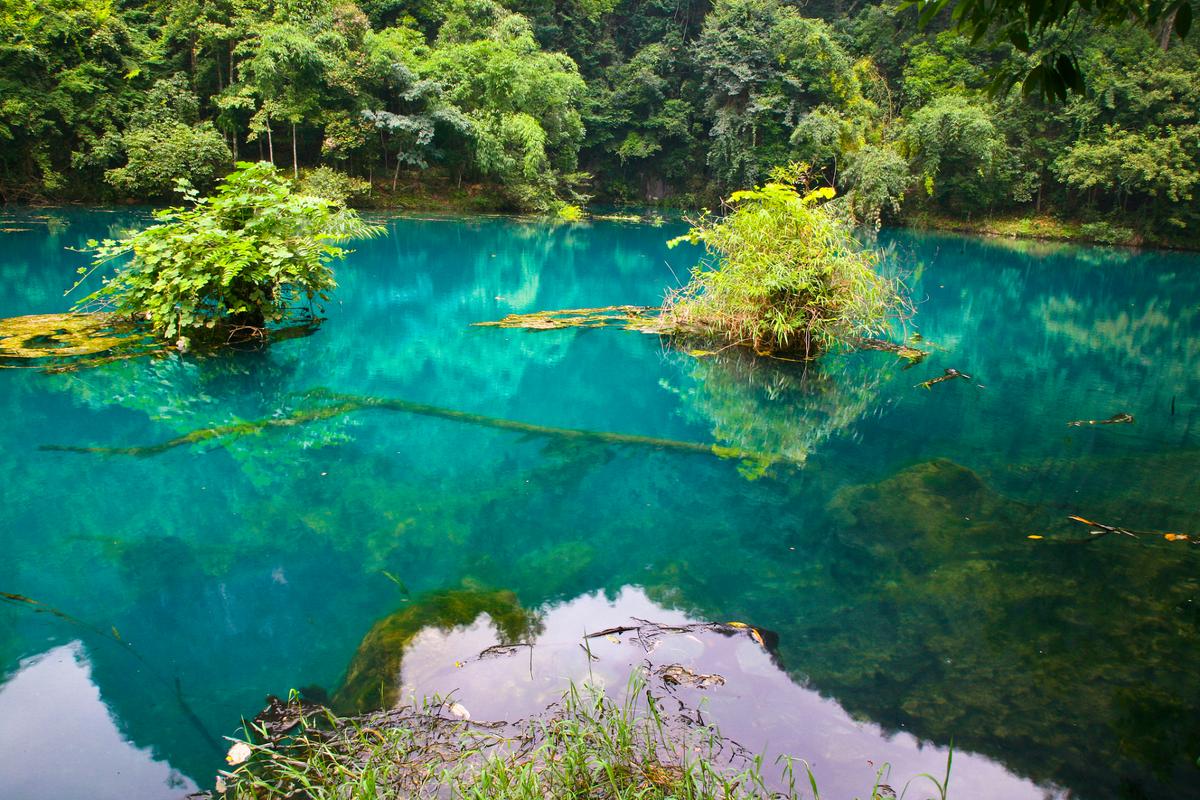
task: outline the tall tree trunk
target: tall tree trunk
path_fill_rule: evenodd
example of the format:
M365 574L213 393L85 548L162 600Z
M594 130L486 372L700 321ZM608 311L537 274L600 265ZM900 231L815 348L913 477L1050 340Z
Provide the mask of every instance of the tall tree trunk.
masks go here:
M402 163L398 155L395 161L395 170L393 175L392 188L392 193L394 194L396 190L401 163Z
M298 165L297 152L296 129L296 124L293 120L292 125L292 139L293 161L293 173L294 179L298 179Z
M273 142L270 121L268 116L267 121L266 128L268 144L269 159L271 164L274 165L275 163L273 147Z
M1174 28L1175 18L1178 12L1176 10L1167 15L1162 21L1158 32L1159 44L1160 48L1163 52L1167 52L1170 46L1172 32Z

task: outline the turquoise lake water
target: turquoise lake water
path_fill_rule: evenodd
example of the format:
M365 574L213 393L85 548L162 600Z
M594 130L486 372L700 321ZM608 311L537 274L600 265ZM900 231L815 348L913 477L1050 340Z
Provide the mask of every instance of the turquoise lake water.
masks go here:
M227 743L268 694L316 686L346 705L369 702L342 684L365 635L377 624L412 634L402 669L370 681L415 694L469 684L477 714L533 701L519 674L497 677L451 666L503 636L475 611L518 610L539 620L520 634L547 646L538 693L573 675L577 636L630 619L742 621L770 633L771 655L728 655L728 684L711 692L715 717L747 747L808 757L832 797L868 792L876 763L892 762L894 785L941 763L954 740L953 797L1143 798L1200 798L1200 547L1161 534L1200 533L1200 257L884 231L876 243L908 278L918 309L911 326L932 354L914 367L881 352L834 355L813 366L688 355L653 337L614 329L531 332L469 326L513 312L626 303L656 305L698 255L664 245L683 225L390 218L389 237L365 243L338 269L339 289L318 332L256 351L124 360L74 372L0 369L0 592L27 597L0 603L0 798L177 797L211 784ZM82 243L146 222L140 211L6 212L0 237L0 317L64 311ZM402 402L136 456L43 450L44 446L125 447L159 444L198 429L303 415L334 403L329 393L420 404L476 416L414 415ZM492 419L729 447L771 456L749 462L705 452L496 428ZM1089 539L1089 529L1070 514L1144 534ZM1134 424L1068 426L1125 412ZM949 367L972 376L920 388Z

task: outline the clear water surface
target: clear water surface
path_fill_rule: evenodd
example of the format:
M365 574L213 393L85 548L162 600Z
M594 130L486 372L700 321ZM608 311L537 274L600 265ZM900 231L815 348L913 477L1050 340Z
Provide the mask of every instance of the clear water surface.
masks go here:
M0 369L0 591L29 598L0 603L0 796L7 798L176 797L211 784L229 736L269 693L318 686L347 708L370 705L368 685L415 694L465 683L479 714L533 702L585 669L577 636L629 619L744 621L767 632L773 652L724 654L728 683L709 692L714 715L748 747L808 757L830 797L867 792L877 763L892 762L894 783L941 765L954 740L953 786L965 797L1200 798L1200 602L1200 549L1161 533L1200 533L1200 260L1194 255L1067 247L885 231L877 243L907 276L920 305L914 324L933 354L911 369L886 352L833 356L814 366L685 355L646 335L610 329L529 332L469 326L516 311L629 303L655 305L698 254L664 246L681 225L394 218L387 238L362 244L338 272L340 287L319 332L258 351L124 360L77 372ZM0 238L0 317L62 310L81 255L66 249L146 221L140 211L7 212ZM543 644L537 673L454 670L453 660L516 635ZM742 461L708 452L498 428L492 419L738 448L766 455ZM297 425L243 425L222 437L141 456L53 451L44 445L124 447L162 443L194 430L275 418ZM405 401L477 416L415 414L403 403L304 420L336 402L329 394ZM1147 533L1094 540L1070 514ZM391 665L351 686L350 664ZM919 388L949 366L973 376ZM1130 413L1134 424L1068 426Z

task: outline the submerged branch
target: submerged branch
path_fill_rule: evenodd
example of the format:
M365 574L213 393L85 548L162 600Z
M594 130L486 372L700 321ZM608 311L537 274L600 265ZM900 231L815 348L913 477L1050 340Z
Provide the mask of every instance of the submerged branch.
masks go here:
M943 375L924 381L916 385L916 387L931 389L933 385L955 379L963 379L969 382L972 381L972 376L965 373L961 372L954 368L946 368Z
M1106 419L1100 420L1094 420L1090 419L1084 420L1077 420L1066 423L1069 426L1078 427L1099 425L1122 424L1131 424L1135 422L1134 418L1131 414L1124 412L1119 412Z
M701 453L720 457L761 462L773 462L784 460L780 456L717 445L622 433L547 426L462 411L397 399L339 394L320 389L305 393L306 397L327 401L331 404L293 411L290 415L194 430L181 436L153 445L122 447L102 447L43 445L40 450L143 457L157 455L175 448L211 440L237 438L257 434L267 429L292 427L371 409L400 412L442 419L536 436L606 444L631 445L678 452Z
M1200 536L1182 533L1143 531L1132 530L1121 527L1093 521L1077 515L1069 515L1069 519L1086 525L1091 528L1089 532L1093 538L1079 541L1092 541L1113 534L1118 534L1136 539L1146 536L1151 537L1161 535L1166 541L1180 541L1195 544L1200 544Z

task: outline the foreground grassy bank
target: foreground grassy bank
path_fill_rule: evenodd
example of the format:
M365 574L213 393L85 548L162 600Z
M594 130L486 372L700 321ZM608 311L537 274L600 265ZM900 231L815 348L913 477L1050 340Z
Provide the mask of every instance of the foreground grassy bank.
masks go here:
M359 717L339 718L321 706L308 705L294 695L287 703L276 700L246 728L246 740L234 740L227 759L235 768L217 778L217 795L240 800L298 796L312 800L372 800L383 797L442 797L499 800L540 800L544 798L588 798L594 800L744 800L755 798L789 799L821 795L815 778L805 761L784 759L773 768L689 715L667 713L643 673L634 673L620 703L598 690L570 686L559 703L525 723L471 722L467 710L453 700L436 698L421 709L406 707ZM942 779L920 774L898 792L886 783L889 766L879 768L873 786L864 787L863 800L911 796L947 798L950 762Z

